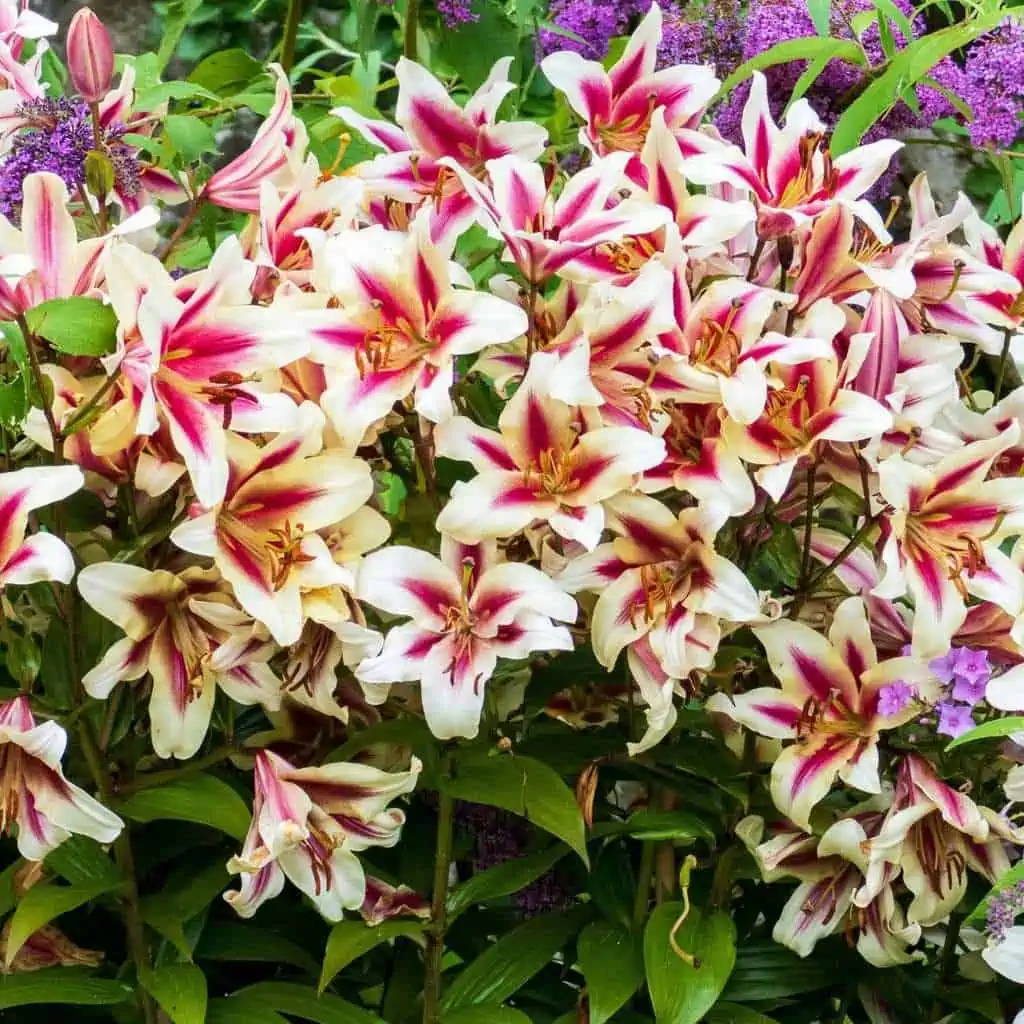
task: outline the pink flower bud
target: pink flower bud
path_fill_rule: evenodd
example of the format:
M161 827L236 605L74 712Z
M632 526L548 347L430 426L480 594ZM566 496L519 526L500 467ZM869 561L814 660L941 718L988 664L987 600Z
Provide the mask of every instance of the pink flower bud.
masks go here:
M98 102L110 89L114 67L114 54L109 33L101 21L90 8L84 7L76 13L70 24L67 37L67 58L70 75L75 88L83 100L89 103Z

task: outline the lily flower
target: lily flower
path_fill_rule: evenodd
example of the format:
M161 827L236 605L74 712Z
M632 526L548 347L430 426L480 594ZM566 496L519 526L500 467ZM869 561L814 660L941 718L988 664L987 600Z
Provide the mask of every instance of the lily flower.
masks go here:
M376 226L327 238L322 251L332 302L328 309L314 313L309 326L314 360L335 371L321 402L344 449L354 453L369 428L390 412L395 403L413 394L416 412L433 422L441 422L453 413L450 394L455 356L478 352L486 345L509 342L527 330L527 316L521 308L493 295L454 285L460 271L430 239L427 222L421 217L408 234L388 231Z
M149 707L153 748L159 757L186 759L194 755L207 735L218 686L237 703L279 709L281 685L268 663L278 650L235 605L227 587L217 572L191 567L178 574L112 562L89 565L79 573L78 586L84 600L101 615L118 625L127 635L110 647L99 663L82 678L83 687L95 699L105 699L119 682L137 680L148 674L153 681Z
M1017 288L998 289L985 293L974 292L965 296L965 302L969 309L985 321L1001 328L1013 330L1019 329L1024 319L1024 219L1018 220L1004 243L995 229L980 218L972 208L963 225L968 251L994 270L1008 275L1019 283Z
M214 173L202 187L197 198L228 209L251 213L259 212L261 182L270 181L303 161L308 140L303 122L293 114L291 87L286 74L278 64L270 64L269 70L276 80L275 102L267 117L260 126L250 145L244 152Z
M765 75L755 70L742 116L743 149L730 143L687 158L684 165L687 177L699 184L710 185L725 182L750 192L757 212L757 234L763 241L787 235L836 203L847 205L878 239L888 242L891 238L881 218L869 201L861 197L885 171L903 143L887 139L861 146L833 159L829 151L827 129L804 98L790 105L783 128L778 127L770 111Z
M118 316L119 351L108 360L108 370L118 373L122 398L98 422L95 430L108 440L100 455L126 448L132 437L156 434L164 420L188 470L198 500L206 507L220 502L228 482L227 426L249 433L285 429L295 423L295 405L287 396L267 393L257 387L258 373L284 365L304 353L308 343L303 325L283 310L251 305L250 288L257 267L242 257L238 240L230 237L220 245L207 269L174 281L158 260L125 244L109 254L108 281L111 303Z
M50 580L62 583L71 582L75 569L73 555L65 543L52 534L39 531L26 538L30 513L45 506L65 499L84 485L82 470L74 466L40 466L21 469L0 474L0 594L7 585L25 585Z
M422 65L401 57L394 72L399 86L394 123L368 119L347 106L332 110L371 143L386 152L353 168L371 196L383 196L388 214L395 203L407 204L405 219L411 220L420 207L428 210L431 240L436 244L451 244L476 218L476 206L461 184L460 178L442 161L452 159L472 177L482 177L486 161L513 154L529 162L540 157L546 145L547 130L529 121L499 122L495 120L502 101L516 86L508 78L513 59L508 56L497 61L484 83L462 108L455 103L446 87ZM400 222L385 226L404 227Z
M479 427L467 417L456 416L435 429L435 447L439 455L471 462L479 473L470 481L457 483L437 521L437 529L467 543L514 535L535 520L547 521L558 534L592 549L598 543L605 519L602 502L634 486L639 474L659 464L666 454L663 441L636 427L600 427L583 431L574 407L549 396L546 368L536 356L521 386L500 415L498 432Z
M685 508L678 516L656 499L640 494L622 494L607 503L610 528L617 538L569 562L558 578L569 591L591 590L599 592L591 621L592 642L597 660L610 671L623 648L646 640L666 676L683 679L693 670L711 668L720 638L720 618L734 623L761 620L759 596L740 569L714 551L713 538L721 519L701 509Z
M898 682L913 684L919 693L926 692L932 678L926 662L905 656L879 662L871 636L864 601L856 596L843 601L836 610L827 638L804 623L780 620L753 630L767 652L770 667L782 688L759 687L742 694L713 693L706 708L726 715L760 735L794 741L781 752L771 771L771 798L780 811L806 831L810 831L810 813L826 795L838 776L845 783L867 793L880 793L878 738L880 732L903 725L920 712L913 702L889 714L879 700L883 687Z
M587 259L603 243L617 242L628 236L642 236L665 226L672 216L668 209L636 196L620 197L629 154L616 153L597 159L567 180L556 199L540 165L512 155L488 161L486 168L490 185L485 185L445 158L488 221L506 244L505 258L514 261L526 280L538 286L557 273L567 279L591 280L621 273L602 258L592 262Z
M67 743L66 731L54 720L36 725L27 696L19 696L0 705L0 833L11 834L12 826L17 825L17 850L28 861L41 861L73 834L85 835L104 845L113 842L124 826L120 818L64 777L60 762Z
M399 917L411 917L427 920L431 917L430 903L422 896L406 885L393 886L386 882L373 876L366 876L366 895L360 911L364 921L371 927L375 927L387 920Z
M1004 843L1024 844L1024 831L939 779L932 765L920 755L906 754L898 768L893 802L880 829L866 846L868 860L865 882L854 895L856 905L866 906L885 885L893 865L900 870L903 882L914 896L907 912L908 921L926 928L945 920L966 894L969 868L993 883L1011 867Z
M487 683L495 670L498 658L524 658L535 650L571 650L574 644L567 628L559 623L576 621L577 603L550 576L527 564L500 561L496 543L463 544L443 534L440 560L428 552L403 546L391 546L369 554L359 568L358 597L390 615L407 616L413 621L393 628L386 634L382 653L359 664L355 677L367 685L420 681L422 706L431 732L440 739L477 736Z
M242 608L265 625L280 646L289 646L299 640L304 620L302 592L337 578L337 568L322 537L317 533L349 516L372 496L373 484L368 464L332 449L322 450L323 414L309 402L299 409L299 426L294 432L283 432L263 448L232 434L228 443L229 479L224 500L180 525L170 537L182 550L213 558Z
M564 94L569 105L584 121L579 142L600 156L619 151L637 155L643 148L655 111L661 111L665 125L672 132L697 126L707 104L717 93L720 83L709 66L680 64L656 71L657 52L662 36L662 13L658 4L653 4L630 38L622 55L609 70L573 51L560 51L544 58L540 68L553 86Z
M414 790L422 765L413 757L408 771L389 773L360 763L337 763L319 767L297 768L271 751L261 750L256 754L253 818L241 854L228 861L228 872L241 875L240 890L225 893L225 899L242 918L251 918L265 901L281 894L286 879L304 893L329 922L341 921L344 910L360 910L366 898L367 886L364 870L356 854L372 847L393 847L398 842L405 819L403 810L387 807L396 798Z
M1020 510L1019 482L1014 478L988 479L995 461L1018 442L1020 429L1016 421L995 437L969 444L926 469L897 454L879 463L879 488L888 506L881 521L884 543L881 557L886 573L873 592L878 597L892 599L910 593L915 603L913 642L915 654L937 656L946 652L951 638L964 622L968 594L995 603L1012 616L1020 616L1024 581L1021 568L999 549L999 541L1013 522L1006 517Z

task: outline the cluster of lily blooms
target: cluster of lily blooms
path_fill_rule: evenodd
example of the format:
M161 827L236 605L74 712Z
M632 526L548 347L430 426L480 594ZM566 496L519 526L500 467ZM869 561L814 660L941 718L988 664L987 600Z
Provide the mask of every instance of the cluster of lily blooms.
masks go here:
M250 214L246 229L223 240L204 269L179 276L166 269L139 214L100 236L78 238L81 210L54 174L27 177L19 225L0 224L0 317L14 321L45 299L100 295L117 316L118 350L103 359L57 357L36 340L53 403L28 415L23 465L0 475L0 587L7 616L18 615L20 587L46 579L68 585L125 634L82 679L92 699L146 682L153 749L161 758L191 758L205 741L217 695L273 711L289 700L344 721L349 708L336 699L339 665L350 668L368 705L409 703L439 738L476 737L496 666L587 642L609 670L623 653L647 711L647 732L629 753L648 751L674 729L678 694L697 683L716 722L764 737L778 822L748 819L741 827L766 876L800 880L774 934L803 955L834 930L855 929L859 951L875 965L906 962L963 897L971 871L995 882L1024 838L1007 816L973 801L921 754L893 751L884 734L920 726L967 674L988 712L1024 709L1024 528L1022 388L1003 397L969 390L964 353L992 358L1009 380L1024 306L1024 224L1004 243L963 198L940 216L923 177L911 186L909 230L900 242L865 196L901 146L884 140L832 157L826 130L805 101L794 102L782 127L770 117L763 78L755 74L738 147L701 122L720 84L709 66L654 67L662 17L653 6L610 71L569 51L548 55L541 69L579 118L583 168L568 176L547 160L544 127L497 117L513 86L506 59L462 106L423 66L401 59L395 123L335 112L382 153L338 177L317 166L279 69L275 104L249 149L186 198ZM388 803L415 786L419 763L398 774L349 763L297 769L270 751L256 756L256 807L230 902L246 916L291 880L332 920L368 899L358 851L397 842L404 814ZM64 735L57 722L34 724L27 696L0 710L5 825L16 824L21 854L37 860L73 831L111 842L121 822L60 774ZM96 559L97 540L29 529L33 512L86 487L109 502L126 486L142 509L170 509L175 523L159 565ZM438 500L439 553L394 543L374 493L388 435L410 439L424 485ZM795 523L802 564L795 595L758 593L740 564L770 518ZM727 694L709 678L722 636L751 626L768 667L738 671ZM506 272L475 286L455 247L475 224L500 243ZM102 104L113 64L95 59L104 39L91 23L79 67L92 101ZM505 403L496 423L483 424L463 386L469 373L484 376ZM436 458L463 464L451 493L437 493ZM980 681L958 649L985 651L993 669ZM742 539L731 561L715 548L726 534ZM1024 932L1004 927L992 959ZM370 904L402 905L372 884ZM130 89L117 117L132 117Z

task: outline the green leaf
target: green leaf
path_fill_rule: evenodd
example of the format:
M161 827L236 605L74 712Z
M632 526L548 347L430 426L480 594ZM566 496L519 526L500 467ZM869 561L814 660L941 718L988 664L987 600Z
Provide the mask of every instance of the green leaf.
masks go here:
M749 575L755 587L776 588L781 583L788 587L794 587L798 584L801 568L802 551L793 527L787 523L777 521L772 524L772 532L769 538L759 549Z
M171 782L166 785L139 790L117 804L118 812L134 821L145 822L164 819L182 820L209 826L240 840L244 839L250 823L250 813L245 803L233 788L215 776L203 774L195 774Z
M89 884L65 886L47 883L34 886L21 897L12 916L5 951L5 963L9 966L26 941L38 930L56 918L115 888L118 883L106 879Z
M501 6L489 3L479 5L480 16L478 20L444 32L441 37L437 55L455 70L468 89L475 90L485 81L495 62L505 55L518 53L518 30L516 25L506 17Z
M697 1024L715 1003L724 988L735 963L735 928L728 915L720 911L707 914L693 907L675 934L677 944L686 952L694 956L699 966L687 962L679 957L670 945L670 935L683 909L681 902L658 906L648 921L644 934L644 959L649 989L657 1024Z
M911 20L892 0L872 0L879 15L880 22L883 16L893 22L899 29L903 37L902 41L904 46L913 39L915 35Z
M1011 734L1024 731L1024 716L1009 716L991 720L975 727L955 738L946 747L947 752L959 746L985 739L1001 738Z
M99 299L80 296L48 300L29 310L25 317L32 333L47 340L56 350L69 355L97 357L111 353L115 350L117 320L113 309Z
M132 988L120 982L95 977L90 969L75 967L53 967L29 973L19 973L0 976L0 1011L24 1005L69 1004L96 1006L111 1005L123 1002L132 995Z
M281 982L261 982L234 993L230 998L242 1005L254 1007L265 1007L320 1024L382 1024L379 1017L334 995L328 994L317 994L313 989L297 984Z
M786 110L794 103L805 95L827 66L831 58L827 55L821 55L809 64L795 84L788 100Z
M718 1002L708 1013L704 1019L709 1024L779 1024L776 1020L747 1007L734 1003Z
M834 155L840 155L855 147L869 128L890 110L904 91L917 83L942 59L995 26L1004 15L1000 10L961 24L926 35L912 42L895 56L885 73L875 79L841 116L832 134L831 149Z
M835 964L826 956L819 960L812 958L801 958L789 950L769 940L746 943L738 949L735 968L724 993L725 999L734 1002L783 999L829 986L835 981Z
M318 985L319 991L323 992L337 974L351 963L378 945L400 936L415 937L423 932L424 925L423 921L407 920L386 921L377 926L371 926L358 919L344 920L333 927L328 938Z
M977 926L983 923L987 915L989 903L994 897L1004 890L1024 880L1024 861L1020 861L1002 874L983 899L978 904L966 919L964 923L971 926Z
M205 1024L292 1024L288 1019L271 1009L236 1000L231 997L223 997L210 1001Z
M466 1008L442 1014L441 1024L531 1024L531 1018L521 1011L513 1008L497 1005L485 1005Z
M218 152L215 134L211 126L200 118L190 115L169 115L164 118L163 125L167 137L176 152L186 164L195 163L203 154Z
M205 1024L207 1009L207 988L206 979L201 969L192 964L184 963L171 963L142 974L141 980L144 988L150 993L174 1024Z
M170 0L163 23L163 33L160 46L156 56L157 70L162 71L175 53L189 21L202 5L204 0Z
M118 868L96 841L84 836L72 835L46 857L46 866L59 874L69 882L76 885L85 885L95 883L106 883L114 887L120 882L121 876Z
M536 853L507 861L472 876L462 883L450 894L448 902L448 918L450 923L471 906L520 891L548 871L569 851L563 844L556 844Z
M583 931L578 942L578 959L586 981L590 1012L590 1024L604 1024L624 1005L637 989L643 979L643 951L639 936L605 921L590 923Z
M26 378L20 373L10 380L0 382L0 428L6 428L13 431L21 426L28 412L29 406L29 399Z
M209 905L231 882L223 861L217 860L196 872L183 872L159 892L146 897L141 902L141 913L144 921L166 938L186 957L191 957L192 945L184 933L184 925L205 910Z
M171 81L164 83L160 83L149 88L137 95L134 104L135 109L144 110L151 110L172 99L207 99L216 101L218 97L210 91L197 84L180 81Z
M449 1011L469 1006L503 1002L545 966L579 930L592 913L588 907L579 907L569 911L538 915L503 935L460 973L442 999L442 1010Z
M865 57L859 46L850 40L818 37L803 37L798 39L781 42L740 65L722 84L716 98L720 100L758 70L793 61L812 60L825 56L829 59L838 59L865 66Z
M640 810L631 815L627 822L623 823L622 830L639 840L646 841L671 840L690 840L701 838L711 840L715 839L715 833L705 822L696 815L682 810L660 811Z
M204 929L194 952L194 958L222 962L260 962L292 965L314 976L319 973L320 967L317 961L298 944L285 937L270 931L253 927L252 922L220 921L211 921Z
M472 748L458 752L452 777L443 779L441 784L445 790L458 799L500 807L522 816L566 842L588 863L583 819L572 792L557 773L547 765L533 758L501 754L491 756L488 752Z
M238 47L214 53L204 59L188 76L187 81L219 96L233 96L239 92L262 72L262 65L248 53Z
M830 24L831 0L807 0L807 9L817 32L819 36L826 37L830 36Z

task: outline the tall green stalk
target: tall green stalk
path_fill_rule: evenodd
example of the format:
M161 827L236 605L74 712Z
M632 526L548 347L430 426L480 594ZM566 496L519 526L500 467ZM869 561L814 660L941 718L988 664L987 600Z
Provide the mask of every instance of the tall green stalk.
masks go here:
M442 789L439 794L439 806L432 895L431 920L426 930L427 943L425 961L423 1024L438 1024L441 1018L442 964L446 934L448 884L452 854L454 801L452 797Z

